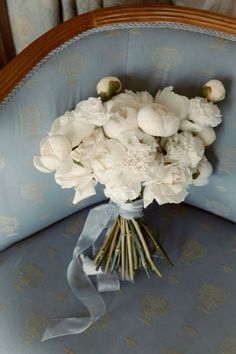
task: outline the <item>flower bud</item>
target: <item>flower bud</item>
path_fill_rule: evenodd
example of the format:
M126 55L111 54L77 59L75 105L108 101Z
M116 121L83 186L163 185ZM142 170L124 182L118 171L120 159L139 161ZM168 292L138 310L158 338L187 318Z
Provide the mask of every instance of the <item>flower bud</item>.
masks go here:
M203 97L207 98L209 101L216 102L222 101L225 97L225 90L224 86L222 82L218 80L210 80L204 85L202 89L202 93Z
M97 92L100 97L101 97L102 101L106 101L112 98L113 96L121 91L122 85L120 81L117 77L107 76L109 77L105 77L100 80L97 85Z

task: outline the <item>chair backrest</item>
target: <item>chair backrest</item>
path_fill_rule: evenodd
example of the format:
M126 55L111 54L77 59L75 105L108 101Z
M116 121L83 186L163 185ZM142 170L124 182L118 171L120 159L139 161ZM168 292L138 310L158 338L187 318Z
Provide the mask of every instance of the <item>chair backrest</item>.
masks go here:
M197 95L202 84L212 78L218 78L224 82L227 92L227 99L220 105L223 115L223 125L217 129L217 141L209 151L209 158L214 166L214 173L208 186L200 188L192 188L187 202L230 219L236 222L236 194L234 186L236 175L236 146L235 131L236 101L233 97L236 93L236 74L235 68L236 44L236 26L233 19L208 13L203 11L156 5L148 6L132 6L94 11L70 20L49 32L26 49L0 73L0 98L2 99L0 115L0 179L1 183L0 204L0 250L15 242L84 207L105 199L100 187L97 195L74 206L72 202L73 190L62 190L55 183L52 175L39 173L32 165L32 156L38 153L39 143L56 117L73 108L77 102L95 94L95 84L102 76L113 75L121 78L127 88L135 90L148 90L154 93L160 88L169 84L174 85L177 91L190 96Z

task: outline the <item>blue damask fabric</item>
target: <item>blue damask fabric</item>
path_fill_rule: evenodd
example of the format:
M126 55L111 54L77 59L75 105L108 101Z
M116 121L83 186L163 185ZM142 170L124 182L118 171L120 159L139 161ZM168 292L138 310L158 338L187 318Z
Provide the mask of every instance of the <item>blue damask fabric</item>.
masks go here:
M0 254L0 277L1 281L0 304L0 332L1 354L92 354L96 353L101 354L154 354L236 354L236 305L235 301L236 293L235 277L236 267L236 225L231 222L199 209L185 205L168 205L159 207L155 204L146 210L145 217L153 229L159 233L159 238L174 263L174 268L169 267L160 259L156 260L163 274L162 279L153 274L149 280L144 273L138 273L134 284L122 282L120 291L102 294L108 307L106 315L85 332L79 335L63 337L44 342L39 342L50 318L75 317L86 314L85 310L72 294L66 280L66 271L75 245L87 215L88 208L59 222L29 238L13 246Z
M71 205L74 190L62 190L55 184L53 175L41 173L34 168L32 162L33 155L38 154L40 141L45 135L54 119L68 110L73 109L77 102L95 94L96 83L102 76L115 75L121 78L125 87L134 90L148 90L155 94L158 89L171 84L177 92L192 96L200 95L200 87L211 78L217 78L223 81L227 91L227 98L220 106L223 116L223 124L217 128L217 140L207 153L215 169L208 186L201 188L192 188L187 202L236 222L235 193L236 159L235 121L236 103L234 98L236 77L235 67L235 42L221 38L222 34L213 33L219 37L184 30L167 28L157 28L158 25L123 24L115 29L108 27L90 32L86 37L74 41L70 46L64 45L63 50L57 51L31 75L27 82L3 108L0 114L0 181L1 185L0 204L0 250L4 249L15 242L32 234L74 212L79 209L103 199L102 190L93 198L84 201L76 206ZM170 23L162 26L170 27Z

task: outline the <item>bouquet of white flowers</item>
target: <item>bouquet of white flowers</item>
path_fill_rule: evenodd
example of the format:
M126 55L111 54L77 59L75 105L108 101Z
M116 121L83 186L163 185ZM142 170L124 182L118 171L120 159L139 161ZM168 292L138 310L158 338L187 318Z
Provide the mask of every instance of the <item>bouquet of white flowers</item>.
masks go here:
M158 252L170 263L169 259L156 238L142 219L143 209L156 200L159 205L166 203L180 203L186 198L189 185L202 186L207 184L212 171L212 166L204 155L206 146L212 144L216 136L213 128L221 123L221 111L214 102L222 100L225 95L224 87L220 81L212 80L203 86L202 97L189 98L175 93L172 86L159 90L154 98L149 92L122 91L120 79L113 77L105 77L97 85L98 97L91 97L78 103L74 110L65 113L54 121L46 137L40 143L40 156L34 156L34 166L42 172L55 172L55 181L63 188L74 188L75 192L73 203L77 203L83 199L96 194L95 187L98 182L104 185L104 192L118 211L112 225L108 230L104 241L94 257L94 262L98 271L101 266L103 272L119 271L122 279L133 280L135 271L140 267L144 268L149 277L150 270L161 276L153 257L153 250Z

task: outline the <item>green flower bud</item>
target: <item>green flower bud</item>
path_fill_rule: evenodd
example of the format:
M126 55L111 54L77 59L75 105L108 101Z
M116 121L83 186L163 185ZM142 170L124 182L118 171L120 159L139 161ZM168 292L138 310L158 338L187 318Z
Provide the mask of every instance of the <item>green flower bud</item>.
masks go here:
M120 92L121 92L122 85L120 81L117 77L107 76L109 77L105 77L100 80L97 85L97 92L100 97L101 97L102 101L106 101L110 100L113 96Z
M225 89L222 82L218 80L209 80L202 88L202 96L208 99L209 101L214 102L218 102L224 99L225 97Z

